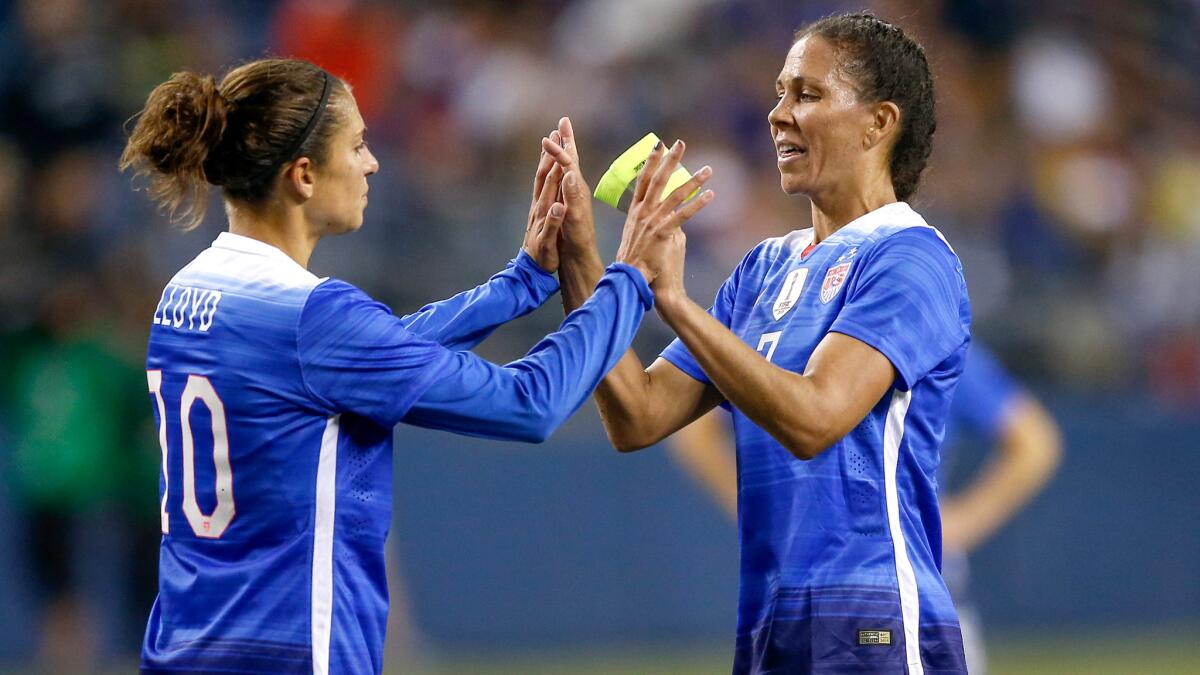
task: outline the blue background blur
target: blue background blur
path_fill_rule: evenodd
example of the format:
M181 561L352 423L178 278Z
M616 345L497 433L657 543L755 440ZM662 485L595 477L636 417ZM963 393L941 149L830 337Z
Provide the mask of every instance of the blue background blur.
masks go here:
M1185 0L1069 2L806 2L694 0L602 0L495 2L29 0L0 2L0 452L0 663L22 669L45 653L47 636L73 635L86 663L127 663L135 654L155 581L157 450L141 366L149 320L163 283L225 227L216 194L204 226L178 234L115 169L124 123L156 84L181 67L214 73L268 53L309 58L352 82L380 165L362 232L320 244L310 268L357 284L403 313L477 283L499 268L519 247L538 142L565 113L575 121L586 173L593 181L613 157L647 131L689 141L688 166L713 165L717 201L689 226L688 288L703 303L747 250L761 239L808 225L808 203L781 194L765 119L779 67L797 25L826 13L870 7L924 43L935 73L940 117L932 163L913 205L948 236L964 261L975 312L975 331L1046 404L1066 432L1065 464L1046 492L973 557L974 591L993 634L1156 631L1200 624L1200 200L1199 7ZM733 645L737 545L735 527L658 448L622 457L609 448L590 404L542 447L492 443L405 428L397 430L395 554L406 587L395 603L412 618L402 641L429 653L638 645ZM517 357L562 317L554 303L493 337L480 351L498 362ZM647 361L671 336L652 318L636 344ZM622 220L598 205L602 250L611 257ZM964 476L987 450L969 439L954 450Z

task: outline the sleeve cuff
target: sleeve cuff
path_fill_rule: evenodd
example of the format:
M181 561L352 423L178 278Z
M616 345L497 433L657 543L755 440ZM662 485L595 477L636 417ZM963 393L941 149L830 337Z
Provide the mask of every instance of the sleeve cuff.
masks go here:
M654 301L654 295L645 278L642 273L635 268L625 263L612 263L607 267L605 276L609 276L615 273L622 273L630 279L638 292L644 306L645 310L649 311L653 307Z
M559 284L555 276L544 269L522 248L518 253L517 257L511 261L512 265L523 270L528 274L527 279L532 282L531 291L537 291L536 296L546 298L559 290Z

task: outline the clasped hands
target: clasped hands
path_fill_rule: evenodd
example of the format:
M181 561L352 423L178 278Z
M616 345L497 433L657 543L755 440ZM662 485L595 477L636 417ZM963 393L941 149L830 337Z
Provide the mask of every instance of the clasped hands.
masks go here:
M683 141L677 141L668 149L660 143L648 157L638 178L623 230L616 261L630 265L642 273L660 301L673 297L686 297L683 281L686 238L681 225L712 201L713 192L708 189L689 201L687 197L697 191L712 175L711 167L703 167L686 182L662 198L669 178L679 164L686 149ZM557 128L541 140L542 150L535 178L524 243L525 251L549 272L557 271L560 261L598 256L590 189L580 169L578 150L570 120L564 116Z

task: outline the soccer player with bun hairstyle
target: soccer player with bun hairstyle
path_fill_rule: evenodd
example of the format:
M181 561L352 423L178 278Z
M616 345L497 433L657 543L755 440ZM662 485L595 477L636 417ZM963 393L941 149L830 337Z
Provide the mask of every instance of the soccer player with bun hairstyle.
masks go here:
M167 283L151 322L146 374L162 447L160 584L143 645L141 672L380 673L387 608L384 544L391 518L392 426L400 422L491 438L540 442L574 411L626 349L653 297L651 289L668 235L706 199L682 213L640 208L644 217L628 222L617 261L598 277L591 298L524 357L503 367L468 352L501 324L531 311L556 291L557 239L567 209L557 200L563 171L545 152L539 161L522 251L485 284L400 318L348 283L311 274L306 263L320 238L361 228L370 178L380 167L364 141L365 127L348 85L312 63L267 58L240 66L221 78L178 72L151 93L127 144L120 165L148 178L150 195L186 228L200 222L209 184L221 187L230 228ZM665 165L641 182L663 181L673 166Z
M935 476L947 412L969 345L970 308L959 259L940 234L904 201L914 194L929 155L935 126L933 84L923 48L895 26L866 13L829 16L799 30L774 83L778 102L767 116L783 191L810 199L813 226L766 240L751 250L720 289L708 312L688 298L683 282L685 236L677 231L654 283L657 311L679 336L648 369L629 351L599 387L595 397L611 441L621 451L637 450L658 442L718 405L731 409L736 436L741 572L734 673L965 673L959 622L940 573L941 538ZM568 174L563 183L567 206L560 276L566 308L578 307L601 271L573 129L561 122L561 143L542 142ZM684 145L678 142L666 155L655 153L646 163L647 172L678 156Z

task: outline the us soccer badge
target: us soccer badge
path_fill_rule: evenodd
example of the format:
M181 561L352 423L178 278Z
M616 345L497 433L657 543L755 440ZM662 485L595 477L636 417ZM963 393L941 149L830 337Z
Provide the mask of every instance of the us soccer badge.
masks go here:
M820 300L823 304L827 304L833 299L844 284L851 266L852 262L846 262L831 267L827 272L820 291Z
M779 295L772 308L773 319L778 321L794 306L802 291L809 271L808 267L801 267L790 272L785 279Z

